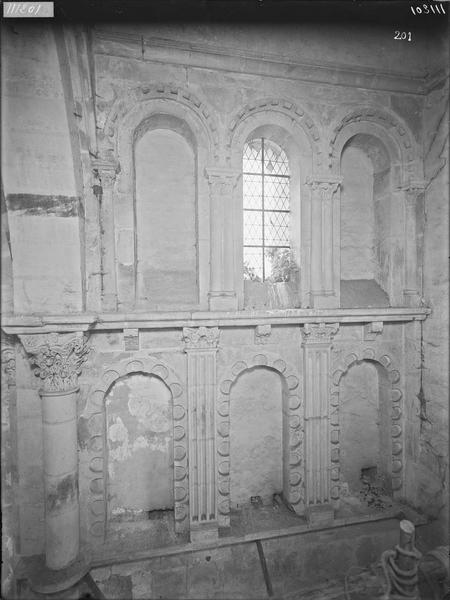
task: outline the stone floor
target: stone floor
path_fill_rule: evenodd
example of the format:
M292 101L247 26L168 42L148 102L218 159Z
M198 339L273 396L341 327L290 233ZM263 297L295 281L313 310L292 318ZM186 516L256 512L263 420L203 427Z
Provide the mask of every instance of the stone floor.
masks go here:
M304 519L292 512L284 505L275 502L267 506L248 506L231 514L231 529L220 533L219 539L203 544L189 544L185 536L176 536L173 532L173 515L170 511L150 520L116 525L101 553L100 548L89 575L66 599L99 600L203 600L265 599L284 600L375 600L383 593L382 579L373 569L385 549L393 547L398 541L398 524L405 507L389 502L373 505L351 497L344 499L333 527L310 528ZM24 594L20 597L32 600L43 597ZM416 524L420 524L420 517L416 516ZM410 512L407 517L414 520Z

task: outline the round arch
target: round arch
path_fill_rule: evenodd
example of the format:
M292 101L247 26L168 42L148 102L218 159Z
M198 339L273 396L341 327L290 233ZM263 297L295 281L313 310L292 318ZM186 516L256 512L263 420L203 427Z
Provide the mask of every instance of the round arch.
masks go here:
M187 402L185 390L178 375L162 360L150 356L138 354L134 356L109 365L102 372L98 380L91 388L87 396L87 402L81 417L86 419L90 436L87 443L89 478L89 533L94 538L104 540L106 533L107 511L107 468L106 445L106 420L105 399L115 382L129 375L142 374L157 377L166 385L172 396L173 408L174 504L176 532L184 531L189 528L188 518L189 492L187 454Z
M397 171L395 186L400 187L411 177L420 177L421 173L418 146L412 134L407 126L398 116L377 107L360 107L345 113L341 112L330 128L330 135L328 144L329 168L338 176L340 172L340 162L342 151L346 143L357 134L365 134L372 135L380 140L387 149L391 163L391 168Z
M320 166L322 162L321 137L319 129L310 116L300 107L289 101L276 98L266 98L247 105L237 113L228 126L226 134L226 158L231 166L240 169L242 152L244 144L251 132L263 126L269 129L272 125L284 131L284 142L292 146L291 151L302 157L304 163L310 165L308 170L312 172L313 166ZM305 177L312 173L306 172Z
M353 366L364 361L374 363L384 370L390 385L390 395L391 409L390 413L391 429L390 433L392 453L391 458L392 487L394 499L401 497L403 488L403 432L401 419L403 411L403 394L400 388L400 382L401 378L400 371L393 366L391 357L387 354L379 354L370 346L357 353L352 352L333 365L332 372L332 382L330 416L331 432L330 436L332 464L332 497L335 502L339 501L340 493L339 485L340 475L339 440L340 436L339 415L340 397L340 383L342 378L349 370Z
M288 482L284 491L287 500L299 515L304 513L304 476L303 453L303 405L301 397L300 378L295 368L279 356L272 353L265 352L248 355L245 359L235 361L224 373L219 380L216 417L217 421L217 441L216 445L217 459L217 498L219 526L230 526L230 483L231 479L230 470L230 393L234 384L243 372L259 367L268 368L278 373L282 380L284 389L283 408L283 414L289 433L289 439L285 440L283 449L284 461L290 463L283 468L288 472Z
M182 135L193 151L194 159L195 226L198 238L208 241L197 246L196 265L197 270L196 291L192 299L196 308L204 309L208 306L209 274L209 189L204 169L219 155L218 128L213 114L205 102L186 89L161 85L135 87L115 101L107 117L103 130L105 135L100 143L102 157L119 165L114 187L114 237L116 241L115 256L118 304L121 310L135 310L138 300L138 263L136 237L137 233L135 175L135 144L140 135L149 130L157 128L167 129ZM134 291L130 295L130 284Z

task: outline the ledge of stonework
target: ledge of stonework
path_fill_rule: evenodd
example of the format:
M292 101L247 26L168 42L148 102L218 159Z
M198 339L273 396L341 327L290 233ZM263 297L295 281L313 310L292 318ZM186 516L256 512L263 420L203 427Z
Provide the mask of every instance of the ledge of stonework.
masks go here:
M55 332L121 330L129 328L146 329L175 329L184 327L215 326L223 327L254 326L263 324L280 325L299 325L307 323L344 323L363 324L373 322L393 322L402 323L425 320L432 310L426 307L397 307L395 308L344 308L322 309L288 309L222 312L216 311L133 312L129 313L101 313L95 314L83 313L59 315L25 315L11 314L2 316L2 328L4 332L11 335Z

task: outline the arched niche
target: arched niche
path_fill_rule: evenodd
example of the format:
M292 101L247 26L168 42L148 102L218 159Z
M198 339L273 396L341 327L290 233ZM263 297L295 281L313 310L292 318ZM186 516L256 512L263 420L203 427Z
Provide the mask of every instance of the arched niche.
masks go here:
M173 420L172 394L162 379L153 375L132 373L115 381L107 393L105 400L107 459L107 485L108 513L107 520L110 527L119 526L125 522L148 519L149 514L153 511L173 511L174 506L173 485Z
M330 424L331 458L333 466L331 476L334 483L334 496L336 507L338 507L339 497L348 493L346 487L342 491L341 486L349 477L346 469L342 475L342 461L347 453L346 445L350 445L349 438L344 442L343 438L349 428L357 429L357 420L352 412L353 405L359 410L365 405L366 410L362 412L361 417L363 424L354 435L364 437L364 432L368 429L368 456L370 447L376 451L372 452L370 467L378 467L385 480L386 491L395 498L401 498L403 493L403 456L404 452L403 441L403 393L401 389L401 375L394 365L391 357L387 354L378 354L373 347L367 347L347 355L341 355L338 361L333 363L332 372L332 383L330 405ZM366 466L357 462L362 458L356 456L354 462L350 464L349 469L353 474L351 478L355 484L358 478L358 468ZM369 421L376 412L378 416L378 425L376 431L372 422L364 425L365 420ZM366 395L365 404L357 401L361 394ZM373 408L367 407L371 398ZM350 373L350 378L344 378Z
M369 478L371 483L381 488L388 494L392 494L392 454L390 385L386 369L376 362L363 360L352 364L340 381L340 457L341 485L350 496L357 496L364 487L362 476Z
M391 159L388 150L381 140L372 134L358 133L348 139L342 149L340 164L342 183L340 201L340 266L341 289L340 294L342 307L380 307L389 306L393 283L392 278L401 276L403 265L400 264L403 241L399 236L400 232L392 222L393 211Z
M150 86L131 91L113 106L104 128L109 145L103 141L105 153L113 155L120 165L114 188L114 221L116 250L118 310L141 310L195 308L206 309L208 305L210 244L209 237L209 192L205 169L217 152L217 127L211 112L206 105L187 91L179 89L168 89L164 86ZM169 136L178 149L176 154L182 155L182 162L186 167L187 153L191 153L191 164L189 168L189 188L195 199L195 210L190 212L190 217L195 220L195 244L190 253L191 261L196 257L191 279L196 279L195 294L191 293L189 303L171 302L170 289L167 289L166 302L152 302L151 290L147 290L145 275L141 273L138 282L139 244L138 238L135 157L136 145L145 144L145 140L155 140L159 136L157 147L167 145ZM163 166L169 182L177 165L172 154L172 160L166 161ZM173 226L167 237L174 237ZM167 200L171 193L170 184L167 189ZM166 140L162 140L160 132L165 132ZM160 165L163 154L156 157ZM164 173L159 170L160 179L164 178ZM179 267L174 260L174 272ZM172 284L177 285L173 276ZM154 163L152 171L157 171ZM166 252L164 260L169 260Z
M109 392L114 389L114 384L135 375L142 377L152 377L160 389L162 385L169 391L171 401L165 391L165 397L171 407L172 413L171 428L173 467L173 492L175 527L175 532L183 532L189 530L189 491L187 453L187 402L185 390L179 378L169 366L159 359L146 355L138 354L106 366L88 393L86 406L80 419L88 435L86 442L87 452L85 459L86 468L86 479L83 483L86 488L87 505L86 524L93 543L102 543L106 537L108 518L108 480L109 476L108 461L108 418L106 404ZM140 403L136 401L132 410L139 413ZM123 430L119 423L118 433ZM138 445L143 441L139 440Z
M366 164L366 172L372 163L375 181L366 183L367 194L375 194L380 200L376 214L380 217L378 223L379 237L375 242L378 264L380 268L379 282L375 279L341 279L350 283L341 285L341 306L379 306L386 302L386 294L390 306L404 306L405 268L406 264L407 244L411 245L411 240L407 238L404 189L410 181L423 179L423 166L417 142L407 126L400 118L389 111L373 107L361 107L339 115L332 126L329 144L329 166L333 174L343 178L341 193L345 193L345 173L341 173L342 163L346 149L352 148L352 152L363 151L370 162ZM389 177L383 177L374 155L378 152L381 147L389 159ZM381 197L385 197L386 201L381 202Z
M234 469L231 459L231 446L236 436L233 430L233 414L238 410L235 420L239 419L239 410L247 413L245 425L250 428L253 415L256 420L262 419L266 432L270 431L269 419L260 414L254 415L257 406L257 396L253 387L254 383L267 404L269 413L276 413L277 426L276 435L266 434L274 440L273 448L277 447L277 454L269 471L273 474L261 489L265 489L266 500L274 488L279 486L281 480L283 496L299 515L304 513L303 416L303 407L299 377L294 368L277 355L266 353L256 354L237 361L225 373L221 379L218 390L216 423L217 427L217 498L219 526L226 527L230 526L230 514L233 502L231 495L233 488L239 482L232 483ZM250 486L246 485L246 494L254 489L264 480L264 461L261 456L258 469L259 476ZM258 452L261 442L256 426L253 430L257 443L254 447L254 455L245 468L251 470L253 461L258 462ZM276 397L270 397L259 382L258 375L264 376ZM248 391L252 396L253 412L244 402ZM236 422L238 430L243 428L244 423ZM237 464L237 470L241 469L243 465ZM232 454L236 454L235 447Z
M197 146L195 137L185 122L174 116L157 114L144 121L135 132L134 155L135 183L136 278L136 308L144 310L158 310L170 308L198 307L197 201L197 185L196 176Z
M249 504L251 497L260 496L264 505L270 504L275 493L281 494L287 485L283 480L283 459L286 454L286 427L283 427L283 421L287 411L283 406L286 402L286 385L279 373L266 367L254 367L241 373L233 384L230 393L230 464L231 480L230 493L231 509L237 509Z
M308 196L306 186L307 178L311 176L315 164L321 156L319 145L319 131L310 118L300 109L284 108L281 102L272 101L259 108L245 112L229 127L227 146L229 156L228 160L233 169L241 172L244 147L249 140L263 137L276 143L286 153L290 169L291 246L295 261L298 265L299 273L295 289L290 302L291 306L305 306L309 291L306 283L309 279L310 230L308 226ZM243 212L242 201L243 195L242 178L238 182L235 205L235 284L238 294L240 308L245 307L243 271ZM270 307L269 293L267 294L266 307Z

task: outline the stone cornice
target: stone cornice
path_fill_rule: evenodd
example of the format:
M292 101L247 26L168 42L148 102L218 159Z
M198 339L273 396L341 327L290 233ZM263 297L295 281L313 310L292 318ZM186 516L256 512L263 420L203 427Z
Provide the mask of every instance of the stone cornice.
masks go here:
M155 37L145 38L135 34L102 31L98 29L94 31L94 54L109 54L153 62L158 62L188 65L192 67L259 75L329 85L338 85L392 92L408 93L422 95L426 94L436 74L428 74L397 72L388 72L369 67L356 67L338 63L326 63L316 64L298 61L271 53L262 54L246 50L225 47L204 43L193 43ZM100 47L103 42L117 43L117 49L108 48L108 52ZM142 55L142 47L151 49L148 58ZM166 55L170 48L170 60Z
M23 315L2 315L2 328L5 333L12 335L57 332L120 330L127 329L162 329L166 328L179 329L186 327L226 327L245 326L254 327L260 324L282 325L312 323L369 323L374 321L402 323L425 319L431 313L431 309L426 307L402 308L338 309L288 309L260 311L197 311L116 313L88 314L31 316Z

